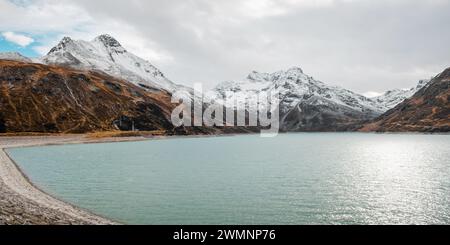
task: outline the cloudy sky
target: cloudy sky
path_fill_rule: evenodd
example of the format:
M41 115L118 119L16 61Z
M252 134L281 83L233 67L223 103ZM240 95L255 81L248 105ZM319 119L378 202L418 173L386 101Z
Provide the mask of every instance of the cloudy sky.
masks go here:
M44 54L64 36L70 36L75 39L91 39L100 34L109 33L118 39L124 47L138 55L149 60L175 82L189 85L199 81L210 87L222 81L243 79L250 71L272 72L298 66L308 74L329 84L338 85L361 93L380 92L393 88L413 87L419 79L432 77L450 65L450 0L250 0L114 0L0 0L0 51L18 51L28 56L38 56Z

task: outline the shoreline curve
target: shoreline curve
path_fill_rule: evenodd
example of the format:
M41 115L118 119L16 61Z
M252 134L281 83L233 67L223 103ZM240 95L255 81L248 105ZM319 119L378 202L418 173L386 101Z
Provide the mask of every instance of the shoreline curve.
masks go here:
M147 138L139 137L113 138L90 139L83 135L64 135L60 136L12 136L0 137L0 224L5 224L18 225L22 224L37 225L119 225L120 223L75 206L67 202L61 200L49 194L35 186L6 151L7 149L25 147L52 145L95 143L104 143L121 142L145 140Z

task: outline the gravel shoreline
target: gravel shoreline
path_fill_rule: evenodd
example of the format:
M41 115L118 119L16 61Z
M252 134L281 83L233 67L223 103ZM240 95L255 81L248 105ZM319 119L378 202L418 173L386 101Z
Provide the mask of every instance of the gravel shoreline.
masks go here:
M36 225L114 225L118 223L83 210L49 195L36 187L31 183L5 151L8 148L62 144L89 143L117 142L143 140L143 137L89 139L83 135L65 135L63 136L34 136L0 137L0 225L19 225L23 224Z

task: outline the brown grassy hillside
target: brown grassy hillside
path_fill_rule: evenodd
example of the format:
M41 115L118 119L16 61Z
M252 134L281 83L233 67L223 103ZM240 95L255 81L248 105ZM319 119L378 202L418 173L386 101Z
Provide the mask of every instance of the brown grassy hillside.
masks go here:
M184 129L174 129L170 121L170 114L175 105L170 103L170 94L162 91L158 92L148 92L130 83L100 73L79 71L60 67L10 61L0 60L0 132L78 133L117 130L131 130L134 123L135 129L149 131L160 130L172 133L183 133Z

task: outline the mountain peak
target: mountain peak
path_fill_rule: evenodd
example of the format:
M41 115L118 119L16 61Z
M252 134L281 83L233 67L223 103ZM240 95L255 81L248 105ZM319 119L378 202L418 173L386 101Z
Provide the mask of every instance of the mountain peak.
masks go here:
M66 36L65 37L64 36L60 42L61 43L68 43L73 41L70 37Z
M422 79L421 81L420 79L416 88L418 90L419 90L427 85L430 81L429 79Z
M122 47L121 45L115 38L108 34L103 34L99 36L94 39L97 40L104 44L107 47Z
M61 46L64 47L71 43L73 43L73 39L67 36L66 36L64 37L63 37L57 46Z
M302 77L305 75L300 67L295 67L295 66L285 70L281 70L277 72L271 73L263 73L255 71L253 71L247 76L247 80L254 81L274 81L279 79L280 77L287 76L294 77L292 78Z
M270 80L270 75L267 73L261 73L256 71L252 71L247 77L248 80L255 81L262 81L266 80L266 81Z
M69 44L73 42L73 41L70 37L64 36L66 37L63 37L59 43L54 47L50 50L48 54L50 54L62 49L63 49Z
M292 72L296 73L303 74L303 70L299 67L294 66L287 70L287 72Z

